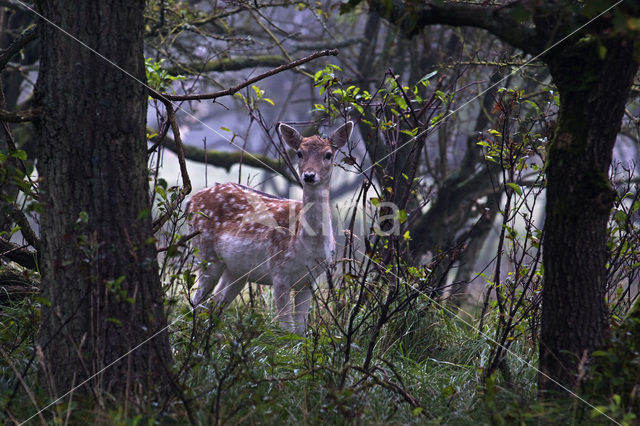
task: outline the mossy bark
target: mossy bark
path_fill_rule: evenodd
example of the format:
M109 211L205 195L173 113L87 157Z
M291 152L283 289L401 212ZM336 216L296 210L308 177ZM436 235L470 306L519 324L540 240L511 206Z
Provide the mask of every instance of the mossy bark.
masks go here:
M605 298L607 250L607 223L615 196L608 179L608 171L627 96L637 67L632 55L631 43L615 39L605 41L606 52L595 42L579 42L555 49L552 55L545 58L560 94L560 112L555 135L549 149L546 171L547 183L547 199L543 246L544 280L540 352L540 392L560 389L559 384L570 389L576 388L581 365L589 362L591 352L602 345L608 331L607 310Z
M43 15L98 53L82 45L52 25L43 22L40 27L41 55L37 93L43 116L39 123L38 170L41 181L42 295L50 304L43 305L41 326L37 342L43 353L41 374L51 396L60 396L85 379L90 378L89 389L122 394L141 390L161 392L167 381L167 363L171 360L161 286L158 274L156 252L151 225L149 192L147 176L145 129L147 104L145 87L125 73L145 81L143 54L143 0L107 0L98 2L50 0L38 4Z

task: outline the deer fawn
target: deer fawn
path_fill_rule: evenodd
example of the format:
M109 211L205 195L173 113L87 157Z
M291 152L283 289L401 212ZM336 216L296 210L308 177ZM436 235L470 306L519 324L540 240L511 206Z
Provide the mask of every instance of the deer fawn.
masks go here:
M325 139L318 136L304 137L293 128L285 124L278 124L277 129L283 140L296 151L299 162L299 172L303 185L303 202L273 196L239 184L217 184L193 194L187 209L192 230L200 232L195 243L199 249L197 257L207 265L200 275L193 302L195 306L200 305L217 282L212 298L220 305L227 305L238 295L247 281L272 286L278 317L282 327L304 335L311 297L311 284L325 269L335 249L335 242L332 228L329 189L335 152L347 142L354 125L350 120ZM295 311L292 317L290 295L292 289L295 293Z

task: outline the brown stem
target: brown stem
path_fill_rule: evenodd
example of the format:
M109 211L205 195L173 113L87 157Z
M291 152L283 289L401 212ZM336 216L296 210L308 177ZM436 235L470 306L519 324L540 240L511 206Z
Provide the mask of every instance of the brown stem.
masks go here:
M176 153L178 157L183 184L183 188L179 191L178 195L171 205L153 224L153 230L155 234L167 221L186 196L191 192L192 186L187 170L182 141L174 110L172 104L169 102L161 99L167 110L168 120L172 130L176 147Z
M40 117L41 110L38 108L35 108L16 112L0 109L0 121L7 122L13 122L13 123L34 121Z
M173 95L166 93L161 93L151 89L149 95L153 98L162 101L182 101L205 100L214 100L220 97L232 95L244 88L256 82L289 69L294 68L322 56L338 56L338 49L331 49L315 52L308 56L278 67L259 75L231 88L225 90L207 94L187 95Z
M17 37L13 41L8 47L0 52L0 69L2 71L12 57L26 46L31 41L38 37L38 28L35 24L26 29Z

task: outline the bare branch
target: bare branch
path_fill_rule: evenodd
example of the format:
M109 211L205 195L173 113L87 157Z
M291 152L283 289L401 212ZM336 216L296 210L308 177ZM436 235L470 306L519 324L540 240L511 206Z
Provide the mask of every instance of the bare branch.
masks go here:
M180 101L203 100L214 100L221 97L232 95L244 88L256 82L284 71L298 66L323 56L338 56L338 49L329 50L319 51L300 59L278 67L245 81L237 86L221 91L208 94L188 95L173 95L165 93L161 93L154 90L150 90L150 96L161 101Z
M167 109L168 119L170 125L174 136L174 141L180 167L183 186L180 190L177 197L167 209L164 214L153 223L153 228L154 234L163 226L184 199L191 191L192 187L186 166L184 151L179 129L173 107L171 103L165 100L161 100Z
M15 112L0 109L0 121L17 123L20 122L26 122L33 121L39 118L42 110L38 108L31 109Z
M18 245L1 237L0 238L0 257L17 263L22 266L29 269L36 269L37 265L36 258L37 257L36 253L26 249L26 247Z
M544 42L532 26L522 23L512 15L512 9L518 2L498 6L463 2L441 2L441 4L413 2L411 9L403 2L396 0L388 7L389 3L381 0L370 0L368 3L370 8L397 25L409 36L413 36L425 26L437 24L455 26L466 26L484 29L495 35L506 42L528 53L534 53L540 51Z
M277 55L259 55L236 58L226 58L200 63L179 64L166 68L167 72L172 75L199 75L204 73L230 71L235 71L249 68L262 67L275 67L288 63L284 57Z
M23 211L10 204L8 207L9 210L8 215L19 227L20 225L20 231L27 242L34 248L39 252L40 246L40 240L36 234L31 227L26 216Z
M156 250L158 253L161 252L168 251L171 247L175 247L186 246L186 243L193 238L201 233L201 231L195 231L185 236L181 237L179 241L178 241L174 244L170 244L169 246L161 247Z
M192 145L184 144L183 149L185 159L225 169L228 172L232 166L240 163L270 172L276 172L292 183L297 183L296 179L289 172L289 170L283 162L261 154L250 154L239 152L230 152L210 149L205 151L205 150ZM172 138L166 137L164 146L171 151L177 154L177 149L175 143ZM159 136L149 138L152 143L158 143Z
M221 12L212 14L204 18L190 22L190 25L195 26L201 26L227 17L241 12L246 10L250 7L247 5L243 5L236 8L229 10L225 10ZM272 2L266 2L261 4L257 1L251 3L251 8L254 8L256 10L263 8L270 7L282 7L291 6L296 3L294 1Z
M0 52L0 70L4 69L4 68L11 58L23 48L30 42L38 37L37 25L32 25L26 29L17 37L13 41L8 47Z

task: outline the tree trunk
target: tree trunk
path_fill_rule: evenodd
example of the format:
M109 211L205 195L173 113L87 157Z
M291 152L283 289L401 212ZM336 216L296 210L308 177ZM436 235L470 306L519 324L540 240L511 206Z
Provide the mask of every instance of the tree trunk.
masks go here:
M140 81L145 81L143 54L143 0L69 1L65 0L40 1L40 10L45 17L117 65L113 65L52 25L44 22L40 26L41 54L37 94L44 111L39 126L38 169L41 182L42 290L50 305L43 305L41 327L37 341L44 354L42 376L53 395L60 395L90 376L90 388L119 393L142 389L161 391L161 386L167 382L167 363L171 360L155 248L151 225L146 158L146 91ZM112 366L110 364L130 351L129 355Z
M637 65L633 60L631 43L612 39L604 41L607 56L601 57L603 50L594 42L579 41L572 45L554 50L552 56L545 58L560 94L561 107L555 136L549 148L547 167L547 196L545 230L543 246L544 280L540 353L540 389L542 393L560 388L549 377L571 390L577 386L578 370L583 363L588 361L592 351L603 344L608 328L605 294L607 251L607 223L615 196L608 179L608 171L617 134L619 130L625 104Z

